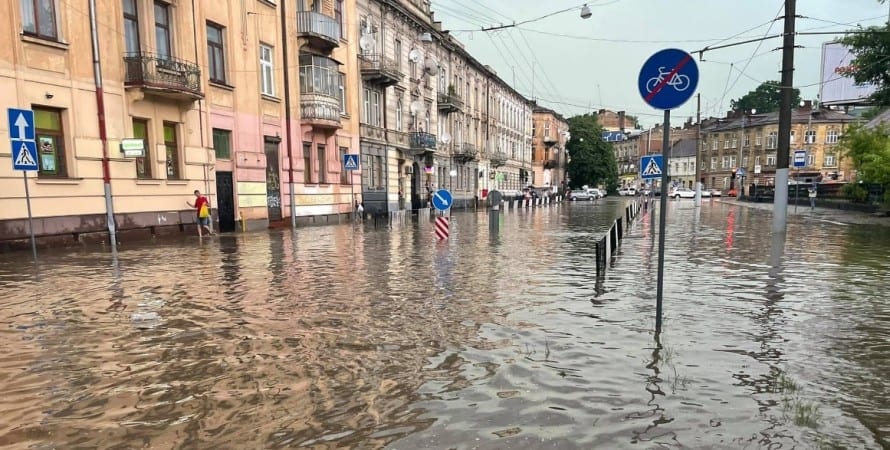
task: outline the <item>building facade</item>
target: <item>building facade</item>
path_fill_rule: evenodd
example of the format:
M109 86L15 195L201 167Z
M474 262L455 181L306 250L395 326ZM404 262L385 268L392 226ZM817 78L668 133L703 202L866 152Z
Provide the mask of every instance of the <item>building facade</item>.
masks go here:
M669 161L668 174L671 183L681 187L694 188L696 170L695 165L697 161L697 144L695 139L683 139L672 145Z
M763 114L731 114L709 126L703 128L700 155L701 170L705 185L712 189L728 190L736 187L736 173L740 167L743 172L745 185L773 185L776 171L776 155L778 144L778 112ZM792 170L791 176L824 181L839 181L850 180L853 176L851 163L841 158L840 138L848 127L857 122L858 118L835 110L814 108L807 102L804 107L792 111L791 145L789 158L792 162L795 149L807 151L806 166L798 170Z
M187 204L196 189L208 194L219 230L262 229L294 217L298 224L338 221L361 201L370 214L427 207L431 190L444 187L454 191L457 207L471 205L490 189L519 191L532 182L532 104L473 56L433 18L429 2L420 0L318 0L233 2L156 0L98 2L96 30L103 88L97 96L89 15L58 0L14 0L0 5L8 31L0 55L0 87L14 95L3 97L3 106L35 110L37 117L40 170L27 178L38 232L45 240L75 241L89 235L103 240L108 229L103 182L107 175L116 227L121 233L147 236L193 230L194 212ZM0 241L27 238L27 223L21 174L11 171L10 151L0 151ZM360 167L347 171L342 161L347 154L360 155ZM6 123L0 125L0 138L11 136ZM121 143L141 148L125 155Z
M533 111L533 147L532 170L532 184L538 188L551 189L553 193L564 192L567 187L566 175L567 159L568 155L565 146L569 138L569 124L565 118L551 109L539 107L535 107Z

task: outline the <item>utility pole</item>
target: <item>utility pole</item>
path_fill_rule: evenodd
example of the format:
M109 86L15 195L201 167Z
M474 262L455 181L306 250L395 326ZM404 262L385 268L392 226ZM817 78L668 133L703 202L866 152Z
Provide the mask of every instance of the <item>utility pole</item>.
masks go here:
M785 0L784 27L781 82L781 97L779 113L778 148L776 160L776 171L773 216L773 233L786 233L787 220L790 138L792 111L792 97L794 60L796 0Z
M288 185L290 209L291 225L292 229L296 229L295 192L295 188L293 172L294 165L292 153L293 139L292 140L291 118L292 112L291 107L290 84L289 75L290 69L288 61L289 60L288 41L288 19L285 6L286 2L282 2L280 9L280 17L282 29L283 74L284 90L285 116L286 149L288 161ZM350 181L354 175L350 171ZM353 209L354 207L354 192L353 194Z
M696 129L696 158L694 163L695 165L695 188L694 206L699 207L701 206L701 194L702 190L701 175L701 160L703 153L701 146L701 94L697 93Z

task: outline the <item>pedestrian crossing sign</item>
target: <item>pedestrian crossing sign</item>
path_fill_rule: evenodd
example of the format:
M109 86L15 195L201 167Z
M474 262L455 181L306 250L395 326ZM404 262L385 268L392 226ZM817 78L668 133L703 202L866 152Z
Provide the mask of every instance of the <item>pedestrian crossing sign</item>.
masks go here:
M663 155L649 155L641 157L641 163L640 161L641 175L641 179L654 179L661 178L663 173Z
M357 170L359 167L359 155L355 154L343 154L343 165L345 170Z
M38 165L36 157L37 153L36 144L34 141L13 141L13 164L14 170L38 170Z

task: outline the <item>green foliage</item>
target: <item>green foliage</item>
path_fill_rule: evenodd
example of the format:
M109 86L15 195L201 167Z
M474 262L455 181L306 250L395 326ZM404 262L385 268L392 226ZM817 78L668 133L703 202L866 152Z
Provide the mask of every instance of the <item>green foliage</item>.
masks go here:
M568 119L571 138L566 146L571 159L567 168L572 187L604 185L609 193L617 192L618 181L617 176L617 165L611 143L604 142L602 138L603 128L599 125L596 115L586 114L575 116Z
M854 202L863 203L865 202L868 196L868 191L858 183L847 183L842 189L844 196L848 199Z
M749 111L756 108L757 113L766 113L778 110L781 102L781 90L779 81L767 81L737 100L732 100L730 106L735 111ZM800 90L795 88L792 92L792 108L800 103Z
M851 77L858 83L875 83L879 88L872 94L871 99L875 105L884 106L890 106L890 61L887 57L890 52L890 29L886 26L870 27L859 33L847 35L841 42L850 48L854 56L849 69L844 71L842 75Z
M858 180L867 183L881 184L886 187L890 187L890 130L885 125L872 130L861 127L853 127L843 138L842 145L844 156L850 158L857 172Z

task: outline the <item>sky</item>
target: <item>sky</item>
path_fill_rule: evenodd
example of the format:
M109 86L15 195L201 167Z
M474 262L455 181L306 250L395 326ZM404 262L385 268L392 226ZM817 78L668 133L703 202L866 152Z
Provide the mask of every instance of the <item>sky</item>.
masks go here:
M784 0L595 0L586 2L594 15L584 21L578 8L505 30L482 32L480 28L525 21L584 4L578 0L432 0L436 20L453 33L479 61L494 68L498 75L528 97L567 116L605 108L637 116L645 127L662 122L664 112L649 107L639 95L637 81L642 64L654 53L665 48L677 48L692 52L711 46L778 34L783 31ZM731 101L756 88L763 81L780 79L782 39L777 38L708 52L698 62L700 77L697 92L701 94L702 117L726 115ZM797 31L830 32L886 23L890 14L890 2L881 5L877 0L797 0ZM834 35L796 35L794 86L799 88L803 99L816 99L819 92L822 43L835 39ZM670 113L674 125L696 116L696 100L692 99Z

